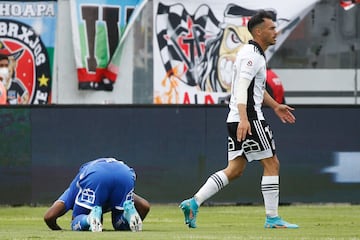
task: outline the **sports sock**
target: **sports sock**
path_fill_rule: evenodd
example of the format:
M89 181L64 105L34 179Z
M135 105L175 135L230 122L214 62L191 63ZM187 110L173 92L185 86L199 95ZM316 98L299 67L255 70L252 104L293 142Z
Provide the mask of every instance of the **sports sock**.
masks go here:
M88 215L84 214L80 214L73 219L71 223L71 229L74 231L88 231L90 227L90 225L88 221Z
M118 231L125 230L130 230L130 227L123 214L115 214L117 215L112 214L112 222L114 229Z
M218 171L210 176L205 183L194 196L196 203L197 203L199 207L203 202L211 197L224 187L229 183L229 181L227 177L223 171Z
M279 193L279 176L264 176L262 177L261 186L261 190L263 195L265 208L266 216L270 217L274 217L278 216Z

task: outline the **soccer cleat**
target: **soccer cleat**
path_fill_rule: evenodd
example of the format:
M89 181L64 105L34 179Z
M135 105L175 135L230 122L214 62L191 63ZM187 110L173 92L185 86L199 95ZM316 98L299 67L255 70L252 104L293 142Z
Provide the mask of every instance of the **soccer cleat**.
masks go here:
M142 231L142 222L141 218L138 213L136 209L132 200L126 200L124 203L123 208L124 206L124 211L123 215L125 219L128 223L131 231L134 232Z
M90 225L90 230L93 232L102 232L102 225L101 221L102 215L102 208L99 206L94 206L91 211L88 217L88 221Z
M282 218L278 216L276 217L266 217L265 223L264 226L266 228L287 228L296 229L300 227L296 224L292 224L287 222L283 220L282 219Z
M185 224L187 224L189 228L196 228L196 218L198 211L198 206L194 198L189 198L191 199L184 200L179 206L182 210L184 214L185 218Z

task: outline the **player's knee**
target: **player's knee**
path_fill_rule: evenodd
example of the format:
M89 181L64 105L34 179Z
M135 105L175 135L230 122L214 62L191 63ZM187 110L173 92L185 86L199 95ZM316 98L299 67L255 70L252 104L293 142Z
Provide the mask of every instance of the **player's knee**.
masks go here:
M280 163L276 156L271 158L268 158L261 161L262 164L264 169L264 175L278 175L279 173L280 167Z
M232 171L230 175L229 177L228 175L229 180L231 180L242 176L244 171L242 170L244 169L236 169Z
M224 172L230 181L235 179L241 176L242 176L242 175L244 171L245 167L235 167L232 165L228 166L225 170L224 168Z
M227 177L229 181L233 180L239 177L243 174L243 169L227 168L223 170L225 171L224 172Z

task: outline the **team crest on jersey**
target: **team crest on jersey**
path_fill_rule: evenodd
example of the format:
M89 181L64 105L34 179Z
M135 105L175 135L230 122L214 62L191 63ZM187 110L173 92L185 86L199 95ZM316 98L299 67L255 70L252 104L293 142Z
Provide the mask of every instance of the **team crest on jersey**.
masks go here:
M8 79L3 80L4 84L7 89L8 103L11 104L46 104L50 101L51 83L51 74L50 61L48 55L47 50L40 37L32 27L24 23L14 20L0 19L0 54L7 55L9 60L9 75Z
M89 188L85 189L81 192L81 198L80 196L81 201L87 203L94 204L95 200L95 191Z
M250 67L254 64L253 63L250 59L247 63L247 66Z

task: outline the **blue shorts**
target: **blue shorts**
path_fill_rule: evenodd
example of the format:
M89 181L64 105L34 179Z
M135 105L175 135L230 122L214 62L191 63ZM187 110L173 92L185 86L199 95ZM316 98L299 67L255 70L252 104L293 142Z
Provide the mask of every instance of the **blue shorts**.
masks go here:
M132 200L133 196L133 191L136 177L133 169L122 162L111 158L102 158L85 164L80 168L79 172L72 182L67 190L57 199L64 202L66 207L66 211L73 209L73 216L77 216L80 214L88 214L94 205L101 206L104 212L115 210L123 210L123 202L128 199Z

